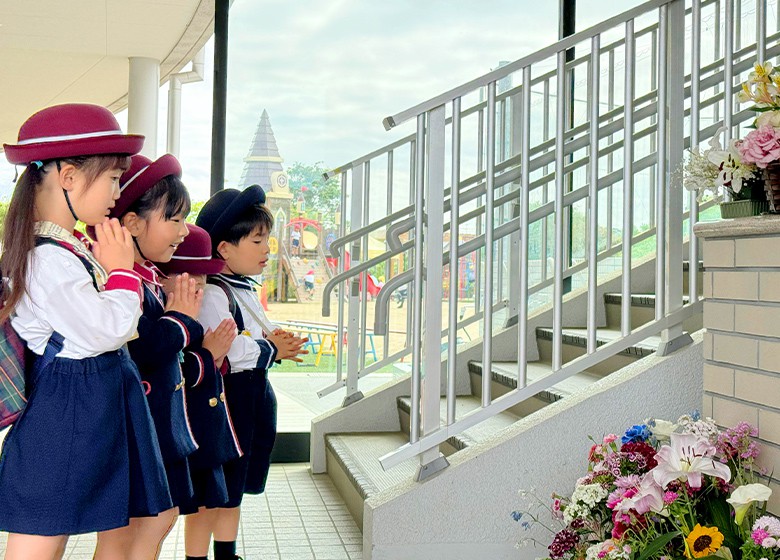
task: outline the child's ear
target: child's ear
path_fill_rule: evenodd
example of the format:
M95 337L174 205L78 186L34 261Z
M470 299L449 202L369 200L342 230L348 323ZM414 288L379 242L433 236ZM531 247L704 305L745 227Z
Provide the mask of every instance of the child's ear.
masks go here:
M129 212L123 216L121 220L122 225L126 227L132 236L137 236L141 234L145 226L145 220L138 215L137 213L133 212Z
M223 260L227 261L229 254L229 248L230 244L226 241L222 240L217 246L217 252Z
M76 168L74 165L62 162L58 170L58 176L61 188L67 191L72 191L75 185L75 178Z

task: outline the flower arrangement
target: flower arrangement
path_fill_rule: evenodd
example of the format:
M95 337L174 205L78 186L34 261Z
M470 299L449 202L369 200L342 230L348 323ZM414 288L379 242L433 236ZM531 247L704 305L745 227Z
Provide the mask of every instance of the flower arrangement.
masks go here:
M750 109L758 113L751 130L743 139L731 139L727 146L721 146L720 137L726 128L721 128L709 144L709 148L702 150L697 147L690 150L683 166L683 185L688 189L696 192L699 201L711 198L721 203L727 195L730 200L760 200L761 190L767 182L776 182L773 175L780 179L780 170L771 172L775 165L780 166L780 71L768 62L762 64L756 63L738 95L740 103L753 103ZM770 195L771 211L780 211L780 204L775 209L775 203ZM752 187L745 191L744 186Z
M687 414L674 423L660 420L650 420L632 427L621 437L611 434L592 446L589 453L587 474L578 480L572 494L567 497L554 494L551 507L540 502L523 512L514 511L511 516L526 529L540 523L554 535L547 548L550 560L673 560L685 558L722 558L738 560L780 560L780 520L766 513L766 503L772 490L760 482L756 459L759 454L755 428L744 422L725 430L719 430L711 419ZM548 510L561 529L554 530L543 523L540 508Z
M688 157L683 166L683 184L686 189L696 192L699 203L711 198L720 204L727 198L734 200L764 199L762 179L755 164L745 162L739 148L739 140L733 139L725 149L721 144L721 137L726 129L721 127L710 141L707 149L694 148L688 151Z

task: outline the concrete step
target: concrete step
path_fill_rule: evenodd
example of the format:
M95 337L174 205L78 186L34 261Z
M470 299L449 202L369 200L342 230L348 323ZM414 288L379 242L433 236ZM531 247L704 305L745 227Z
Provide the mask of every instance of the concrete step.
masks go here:
M357 525L362 528L363 524L363 507L364 501L382 491L413 479L420 461L412 458L387 471L383 470L378 458L409 442L408 434L401 432L370 432L368 433L347 433L326 435L327 472L343 498Z
M631 294L631 326L633 330L655 319L655 315L656 295L652 293L648 294ZM621 323L621 316L622 294L618 293L607 293L604 297L607 322L607 326L611 329L619 330ZM683 325L684 330L691 332L699 331L702 327L702 316L698 315L688 319ZM684 296L683 301L687 304L690 300L688 296Z
M654 335L590 368L590 372L602 376L613 372L655 352L660 342L660 337ZM563 364L585 354L587 345L587 329L579 328L567 328L562 331L563 340L562 355ZM552 346L553 332L551 328L539 327L536 331L537 343L540 355L540 361L550 363L552 359ZM616 329L600 328L597 332L597 345L603 345L621 337L620 331Z
M447 456L487 439L520 419L518 415L508 412L503 412L457 435L450 437L445 443L440 446L440 451ZM456 397L456 419L460 419L467 414L481 407L481 400L478 396L465 395ZM397 401L402 432L409 433L410 425L411 397L399 397ZM442 397L440 403L440 411L442 423L446 425L447 405L446 398Z
M579 391L603 377L589 371L584 371L560 382L511 408L507 411L521 418L539 410L549 404ZM514 362L493 362L491 372L491 396L495 399L517 388L518 363ZM468 364L471 380L472 395L481 400L482 392L482 385L483 365L481 361L472 361ZM527 366L527 380L529 384L540 380L552 373L552 364L541 362L530 362Z

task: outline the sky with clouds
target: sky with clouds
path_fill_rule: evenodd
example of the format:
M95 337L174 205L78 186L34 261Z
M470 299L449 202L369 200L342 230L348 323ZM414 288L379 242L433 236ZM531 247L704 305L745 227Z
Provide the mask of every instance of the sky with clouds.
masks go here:
M411 132L407 126L385 133L381 120L491 70L502 60L515 60L555 41L557 34L557 1L493 0L484 3L471 0L333 0L326 2L311 0L236 0L231 8L227 116L226 186L236 186L262 110L268 111L284 163L321 161L330 167L338 166ZM206 80L182 86L181 158L186 182L197 201L209 197L213 43L209 42L206 55ZM579 0L577 28L582 29L637 4L636 0L617 3L607 0ZM160 89L160 125L158 153L165 152L165 122L167 111L167 84ZM4 163L1 169L3 187L9 186L14 170ZM126 124L126 115L119 114L119 121Z

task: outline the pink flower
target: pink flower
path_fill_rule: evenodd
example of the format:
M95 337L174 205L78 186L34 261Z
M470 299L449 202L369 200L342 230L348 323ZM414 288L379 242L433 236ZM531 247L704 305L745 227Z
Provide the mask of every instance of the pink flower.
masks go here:
M663 499L664 503L668 505L672 503L678 498L678 494L676 492L670 491L666 491L668 492L664 492Z
M731 475L729 467L714 460L715 448L708 441L693 434L681 434L673 433L671 437L671 445L663 445L655 457L659 464L651 472L657 484L663 488L676 479L686 480L692 488L697 489L702 486L702 475L715 476L729 482Z
M762 546L761 545L764 539L770 536L769 532L764 529L756 529L751 533L751 537L756 545Z
M633 510L640 514L648 513L649 511L660 512L663 507L663 489L658 484L651 473L647 473L643 477L639 486L633 494L629 495L630 490L626 492L624 498L617 506L617 510L624 511Z
M609 434L604 437L603 442L606 446L607 445L617 440L617 436L614 434Z
M766 168L768 164L780 159L780 136L778 136L777 130L770 125L766 124L748 133L744 139L736 145L744 163L754 163L760 168Z

